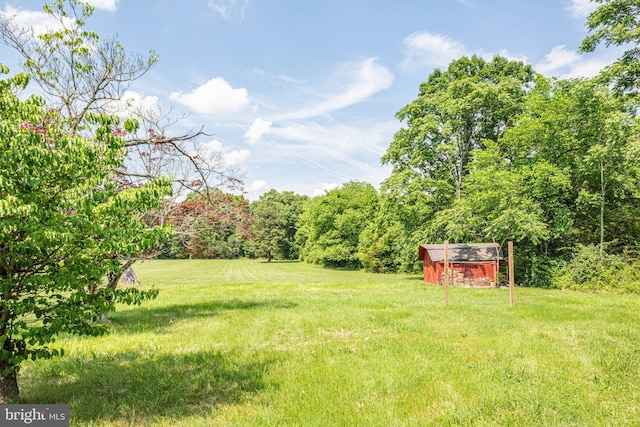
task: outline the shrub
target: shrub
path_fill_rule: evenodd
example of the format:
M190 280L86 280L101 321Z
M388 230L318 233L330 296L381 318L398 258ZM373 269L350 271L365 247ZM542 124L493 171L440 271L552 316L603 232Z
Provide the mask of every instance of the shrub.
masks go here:
M635 257L628 255L621 255L601 253L599 247L592 245L578 245L572 259L557 268L553 278L553 283L557 288L591 291L608 291L622 293L635 293L640 294L640 261Z

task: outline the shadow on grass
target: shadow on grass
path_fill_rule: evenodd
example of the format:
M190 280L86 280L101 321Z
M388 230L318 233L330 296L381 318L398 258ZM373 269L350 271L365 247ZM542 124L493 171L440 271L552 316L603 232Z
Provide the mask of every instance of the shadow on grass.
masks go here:
M272 259L271 261L263 260L259 262L262 264L293 264L302 263L302 261L298 260L274 260Z
M424 277L421 275L416 275L414 276L404 277L403 280L408 281L425 283L427 282L424 282Z
M212 351L175 354L129 352L81 358L65 358L51 360L32 377L25 378L21 385L23 393L20 403L70 404L72 423L76 425L114 423L130 425L137 425L161 420L168 424L186 417L200 415L211 418L215 416L216 409L226 405L239 404L256 396L266 387L264 377L275 360L245 361L236 356Z
M224 311L237 310L265 309L282 309L295 308L298 304L293 302L279 299L269 300L250 299L246 300L235 299L218 300L195 303L181 304L151 307L147 306L135 307L134 309L113 313L109 316L118 332L129 333L139 333L161 328L182 320L217 316Z

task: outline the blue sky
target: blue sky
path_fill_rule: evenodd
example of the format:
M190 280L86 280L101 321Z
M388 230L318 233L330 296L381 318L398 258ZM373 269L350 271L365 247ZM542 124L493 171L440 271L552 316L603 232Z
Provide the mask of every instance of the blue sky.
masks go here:
M148 105L158 104L187 116L175 128L175 133L203 126L212 136L200 141L209 152L221 152L229 165L239 168L250 200L272 188L313 196L352 180L366 181L378 186L391 172L379 162L401 124L394 114L417 96L419 84L436 68L446 68L452 59L475 54L488 58L496 54L525 61L545 75L564 77L592 76L617 57L618 51L603 48L592 54L582 56L575 51L586 34L585 19L594 6L587 0L205 0L91 0L97 9L88 26L104 37L116 34L127 51L142 54L154 48L161 61L131 88L128 96ZM0 11L36 25L42 22L42 0L5 0ZM0 46L0 60L16 71L15 59L7 49Z

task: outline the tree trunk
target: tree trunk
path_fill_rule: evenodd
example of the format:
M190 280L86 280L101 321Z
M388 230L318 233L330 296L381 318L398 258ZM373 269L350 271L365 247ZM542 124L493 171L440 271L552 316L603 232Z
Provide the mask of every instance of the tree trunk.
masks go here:
M602 158L600 161L600 170L601 190L600 213L600 245L599 249L600 255L601 260L602 260L604 248L604 227L605 205L605 193L606 187L604 179L604 164Z
M272 258L271 256L271 252L272 251L268 250L267 255L267 262L270 263Z
M108 281L107 288L115 290L121 278L125 275L130 278L132 274L135 284L140 284L137 282L137 278L131 267L135 262L135 260L129 260L122 266L120 271L114 272L109 273L107 277ZM125 284L130 284L126 283L122 282Z
M135 262L135 260L129 260L122 266L122 270L119 272L114 272L108 273L107 278L108 282L106 288L115 290L122 276L123 277L128 270L132 276L136 283L134 284L139 284L136 276L131 267ZM100 321L104 323L110 323L110 320L108 318L108 313L102 313Z
M0 375L0 404L6 404L10 403L13 399L17 398L19 394L19 389L17 381L17 376L14 374L7 375L9 376ZM3 362L0 366L0 371L3 371L10 366L4 363Z

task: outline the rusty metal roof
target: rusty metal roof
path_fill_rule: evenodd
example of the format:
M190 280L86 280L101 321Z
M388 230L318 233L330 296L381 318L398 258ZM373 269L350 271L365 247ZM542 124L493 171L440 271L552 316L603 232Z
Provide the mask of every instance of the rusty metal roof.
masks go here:
M448 252L449 262L477 262L503 260L501 248L499 244L495 243L484 243L470 244L448 244ZM419 259L424 260L427 253L432 261L437 262L444 262L444 244L424 244L419 246Z

